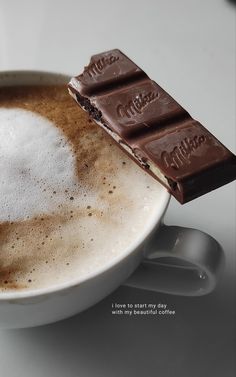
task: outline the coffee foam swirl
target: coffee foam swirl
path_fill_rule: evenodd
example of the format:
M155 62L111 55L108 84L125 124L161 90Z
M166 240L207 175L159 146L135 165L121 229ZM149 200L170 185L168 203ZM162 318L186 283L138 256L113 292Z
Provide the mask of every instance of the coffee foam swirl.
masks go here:
M83 276L103 266L122 253L144 230L155 210L153 204L157 199L159 185L153 179L138 168L115 144L106 134L89 120L87 116L69 97L65 86L30 86L6 88L0 92L0 162L1 166L0 191L0 291L23 289L36 289L50 286Z
M43 213L48 213L56 209L65 199L65 190L73 191L76 184L75 173L75 159L72 155L71 151L72 147L61 132L47 119L32 112L20 109L0 109L0 169L1 173L0 198L0 221L10 220L9 221L25 219Z

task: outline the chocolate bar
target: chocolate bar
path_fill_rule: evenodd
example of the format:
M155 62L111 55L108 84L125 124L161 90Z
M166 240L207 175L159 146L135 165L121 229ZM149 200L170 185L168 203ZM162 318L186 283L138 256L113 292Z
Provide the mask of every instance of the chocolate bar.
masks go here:
M236 157L223 145L202 125L191 117L189 113L132 61L120 51L116 49L93 56L88 66L84 68L84 72L80 75L71 79L68 85L69 91L78 104L102 127L114 138L123 150L127 153L143 168L166 187L171 194L182 204L187 202L236 179Z

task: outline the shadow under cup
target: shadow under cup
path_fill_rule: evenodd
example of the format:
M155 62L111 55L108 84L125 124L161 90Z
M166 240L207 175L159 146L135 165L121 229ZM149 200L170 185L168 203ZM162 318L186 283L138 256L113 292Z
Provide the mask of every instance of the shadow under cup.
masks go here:
M85 309L99 301L111 292L127 279L140 263L144 256L144 246L150 238L155 229L158 228L169 201L169 195L163 187L157 184L158 200L156 204L154 203L155 210L150 218L146 219L142 230L142 234L137 234L132 244L119 255L110 260L102 266L90 272L84 278L69 279L63 283L57 284L39 289L15 290L0 292L0 326L5 328L34 326L52 322L68 317ZM66 75L45 72L23 71L15 71L13 72L4 72L0 73L0 87L27 85L59 85L67 83L70 78Z

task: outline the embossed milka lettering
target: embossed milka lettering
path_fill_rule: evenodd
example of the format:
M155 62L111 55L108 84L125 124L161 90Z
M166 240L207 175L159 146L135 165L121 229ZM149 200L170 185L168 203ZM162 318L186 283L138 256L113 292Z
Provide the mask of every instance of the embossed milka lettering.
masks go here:
M119 60L119 56L109 55L111 56L103 57L96 61L90 63L84 70L84 74L88 74L90 78L102 74L105 69Z
M196 135L192 138L184 138L179 145L175 146L171 152L169 152L169 153L165 151L161 154L161 158L165 166L168 168L170 167L176 170L180 169L182 165L183 166L191 163L191 157L196 150L204 143L206 142L206 137L203 135Z
M137 114L141 114L146 106L150 103L154 101L160 95L156 92L150 92L146 94L141 93L137 95L134 99L130 100L127 104L123 105L124 104L119 104L117 107L117 112L118 116L131 118L133 116Z

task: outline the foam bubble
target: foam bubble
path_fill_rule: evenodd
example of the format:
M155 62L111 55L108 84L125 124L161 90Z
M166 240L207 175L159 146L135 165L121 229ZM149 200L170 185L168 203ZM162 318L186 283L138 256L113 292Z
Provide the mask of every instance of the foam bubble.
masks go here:
M32 217L41 213L46 213L50 212L62 202L65 195L65 190L72 187L76 183L75 176L75 160L71 151L71 145L65 138L61 131L57 128L47 119L33 112L21 109L8 109L0 108L0 169L1 173L0 180L0 221L8 220L10 221L23 219L28 216ZM53 193L57 193L54 198Z

